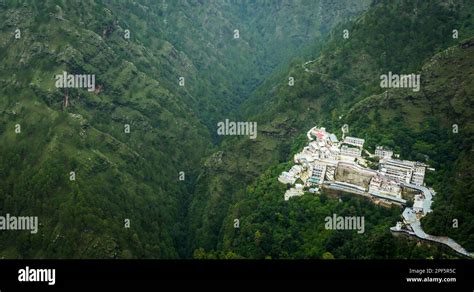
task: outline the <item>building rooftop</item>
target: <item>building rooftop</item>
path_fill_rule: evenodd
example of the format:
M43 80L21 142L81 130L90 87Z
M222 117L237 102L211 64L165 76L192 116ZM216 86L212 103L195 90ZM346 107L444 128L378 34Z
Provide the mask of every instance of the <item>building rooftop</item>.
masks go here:
M339 141L337 137L335 137L337 136L333 134L329 134L329 138L331 142L336 143L340 142Z

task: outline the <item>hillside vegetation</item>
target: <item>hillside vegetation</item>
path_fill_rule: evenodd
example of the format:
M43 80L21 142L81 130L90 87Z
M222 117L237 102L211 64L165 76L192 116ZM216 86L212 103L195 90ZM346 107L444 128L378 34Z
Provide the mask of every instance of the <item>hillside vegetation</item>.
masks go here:
M0 173L0 213L21 216L38 216L41 224L37 235L24 232L0 232L0 257L9 258L168 258L191 257L188 206L193 199L194 187L204 158L211 154L217 142L215 122L229 115L266 76L313 42L326 35L335 24L367 8L369 0L358 3L321 1L311 9L299 9L296 14L289 1L234 3L227 1L132 1L6 0L0 2ZM64 73L95 75L96 90L55 88L55 75ZM235 28L240 30L240 39L234 39ZM270 18L269 11L279 15ZM179 83L181 76L184 82L182 87Z
M201 223L196 223L196 249L200 251L198 256L205 257L207 251L224 253L228 252L247 257L304 257L308 245L318 250L311 257L322 257L326 250L340 258L379 257L424 258L425 252L406 252L406 243L401 243L389 234L387 227L395 224L399 217L386 218L390 223L374 219L373 233L328 246L329 239L318 232L308 236L309 226L320 226L324 217L302 218L289 225L286 221L292 212L296 214L317 214L306 202L314 198L296 199L287 206L283 200L284 189L278 186L277 178L284 165L306 142L306 131L315 125L325 126L330 132L338 132L343 123L349 124L350 134L367 140L369 148L382 144L401 152L401 158L424 160L428 154L428 163L437 169L427 180L439 193L435 200L435 212L423 221L428 232L452 236L472 251L472 182L468 156L471 151L471 129L472 87L471 56L469 37L473 36L473 8L468 1L449 2L445 1L375 1L367 11L354 21L337 26L315 60L303 68L303 62L295 62L288 72L276 72L278 78L270 78L242 105L241 110L246 119L258 122L258 140L231 138L223 142L219 154L220 160L209 159L198 182L196 197L191 209L195 218L203 218ZM385 99L385 89L380 88L380 75L390 71L405 74L422 72L422 90L416 94L409 90L390 90ZM291 254L284 253L289 249L279 249L283 243L282 234L300 243L293 245ZM234 217L248 225L244 235L231 228ZM266 244L264 250L253 243L256 232L265 234ZM451 228L453 216L464 223L457 229ZM352 214L368 212L365 208L358 211L356 202L352 202ZM452 123L459 123L460 135L452 135ZM376 249L370 243L392 242L391 248L382 244ZM321 215L331 209L324 204L319 209ZM288 77L295 77L295 86L288 86ZM460 39L453 38L453 28L460 32ZM349 38L343 39L343 29L349 29ZM440 57L445 60L433 66ZM274 218L282 213L280 221Z

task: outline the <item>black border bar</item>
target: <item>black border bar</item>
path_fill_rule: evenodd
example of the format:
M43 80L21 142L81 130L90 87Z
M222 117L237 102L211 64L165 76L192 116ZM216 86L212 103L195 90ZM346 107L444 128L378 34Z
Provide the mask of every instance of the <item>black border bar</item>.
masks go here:
M85 291L100 287L109 289L127 286L147 287L151 285L158 287L164 282L172 281L176 285L196 283L224 281L234 283L242 283L246 281L262 281L272 284L288 281L307 285L308 281L322 288L328 284L334 288L341 287L369 290L373 288L379 291L390 288L402 288L406 291L422 291L426 289L438 288L456 291L463 286L469 291L474 291L474 261L470 260L305 260L230 260L226 261L218 260L0 260L0 291L69 291L73 288ZM27 267L35 269L55 269L56 283L50 287L46 282L35 283L18 281L19 270ZM419 283L407 283L407 277L455 278L456 282L444 283L425 282ZM414 274L414 270L425 271L424 275Z

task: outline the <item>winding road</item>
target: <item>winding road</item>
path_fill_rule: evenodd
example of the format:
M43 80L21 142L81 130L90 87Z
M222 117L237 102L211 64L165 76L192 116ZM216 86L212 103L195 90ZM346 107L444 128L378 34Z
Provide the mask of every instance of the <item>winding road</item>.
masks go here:
M444 236L436 236L430 235L424 232L421 225L420 219L418 219L414 210L410 207L406 207L402 215L404 219L405 223L409 224L414 232L406 232L409 234L417 237L422 239L440 243L448 246L460 254L470 257L474 257L474 253L469 252L465 249L459 244L451 238ZM423 186L419 186L411 184L402 184L403 186L421 191L425 198L423 204L423 215L429 214L432 210L431 207L433 195L435 194L433 191ZM392 231L402 231L395 228L391 228Z

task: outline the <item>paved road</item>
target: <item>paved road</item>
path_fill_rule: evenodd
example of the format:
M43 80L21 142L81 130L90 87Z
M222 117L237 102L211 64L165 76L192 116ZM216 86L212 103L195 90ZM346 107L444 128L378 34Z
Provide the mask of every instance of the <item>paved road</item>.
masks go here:
M403 213L403 217L407 223L409 223L413 230L415 235L420 238L444 244L448 246L459 253L473 258L474 254L467 251L460 245L452 239L448 237L444 236L435 236L425 233L421 226L420 220L416 217L416 213L414 212L412 208L406 207ZM403 186L418 190L422 192L425 198L423 204L423 215L429 214L432 210L431 207L433 195L435 194L434 191L427 188L423 186L419 186L411 184L402 184Z
M414 235L422 239L428 240L444 244L448 246L457 252L466 256L474 257L474 253L471 253L467 251L460 245L452 239L448 237L444 236L435 236L425 233L421 226L421 222L417 219L416 214L411 208L407 207L403 213L403 217L406 223L410 224L410 225L414 232Z
M427 188L423 186L414 185L412 184L402 183L402 187L403 186L421 191L425 197L423 207L423 214L425 215L430 212L432 211L431 207L433 195L435 194L434 191Z

